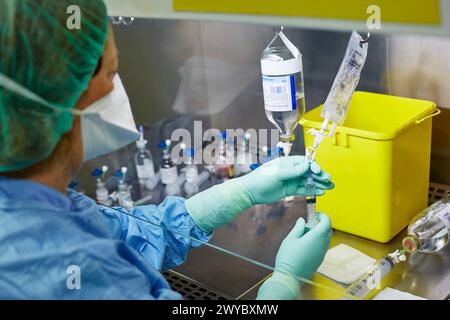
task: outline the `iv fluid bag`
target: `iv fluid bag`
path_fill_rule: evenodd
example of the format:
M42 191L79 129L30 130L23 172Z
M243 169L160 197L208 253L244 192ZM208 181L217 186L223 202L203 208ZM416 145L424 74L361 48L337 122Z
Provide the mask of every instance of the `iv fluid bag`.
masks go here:
M305 113L305 100L302 57L300 52L281 31L272 40L263 52L261 60L262 77L266 117L271 121L280 132L281 140L290 141L294 139L294 132L302 115ZM278 47L274 45L278 38L282 41Z
M334 123L337 125L342 125L346 119L350 102L354 92L360 80L362 70L366 61L368 50L368 43L361 43L365 40L355 31L354 31L349 42L345 56L322 110L321 116L329 121Z
M450 199L448 196L447 198L434 204L425 210L420 214L414 218L408 227L408 236L403 241L403 245L408 252L422 252L426 253L439 251L448 243L450 230Z

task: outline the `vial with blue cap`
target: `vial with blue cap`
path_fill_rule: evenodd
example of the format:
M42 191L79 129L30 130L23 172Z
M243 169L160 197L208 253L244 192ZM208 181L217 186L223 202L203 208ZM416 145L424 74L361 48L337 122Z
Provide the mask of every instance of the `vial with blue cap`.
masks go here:
M121 206L127 210L131 210L134 206L131 195L131 186L129 186L126 182L126 176L128 169L125 167L120 168L122 169L117 170L115 175L118 180L118 189L117 198L120 206Z
M217 138L219 142L217 150L218 155L217 160L215 164L215 176L220 180L228 180L234 176L234 171L233 164L234 160L232 159L231 148L227 153L227 139L229 143L227 132L223 130ZM234 156L234 150L233 152L233 158Z
M137 151L135 155L135 162L137 175L140 184L145 186L148 190L152 190L158 185L158 180L156 174L155 174L153 158L151 152L146 147L148 141L144 139L144 131L143 126L139 126L140 136L140 140L136 141Z
M166 185L172 184L176 182L178 178L178 171L177 167L173 162L169 150L170 150L171 140L164 140L160 142L159 147L163 153L163 160L160 168L161 182Z
M91 175L96 179L96 199L98 203L108 206L112 206L112 200L109 195L108 189L106 187L104 180L105 175L108 170L108 168L106 165L101 168L96 168L92 171Z
M191 196L195 194L199 191L198 181L199 175L197 166L194 161L195 153L195 149L191 148L183 149L186 161L186 165L184 169L186 177L186 182L184 186L184 189L187 196Z

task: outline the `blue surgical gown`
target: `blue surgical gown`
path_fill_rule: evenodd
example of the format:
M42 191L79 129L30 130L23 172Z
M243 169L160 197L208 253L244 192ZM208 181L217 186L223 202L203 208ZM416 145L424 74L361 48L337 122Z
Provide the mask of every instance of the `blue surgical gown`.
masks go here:
M182 198L168 197L158 206L153 205L137 207L130 212L133 217L124 214L124 209L115 210L96 204L92 199L70 190L66 195L40 184L25 180L11 179L0 176L0 299L182 299L179 294L171 290L159 271L177 266L185 261L189 250L208 240L210 236L197 227L187 212Z

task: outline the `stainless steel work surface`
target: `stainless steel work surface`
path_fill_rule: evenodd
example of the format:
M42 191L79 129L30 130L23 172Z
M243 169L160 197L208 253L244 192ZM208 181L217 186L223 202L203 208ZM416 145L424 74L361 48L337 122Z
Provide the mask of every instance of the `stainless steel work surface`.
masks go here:
M285 207L282 203L274 206L258 206L241 215L234 223L217 231L210 242L215 245L259 262L273 266L278 248L281 242L293 226L298 218L305 215L305 202L299 197L293 205ZM208 286L235 298L251 299L255 298L260 284L272 271L242 260L233 255L208 247L202 247L192 251L187 262L176 270L180 273ZM447 299L450 295L450 245L441 252L433 254L424 254L418 253L410 256L406 262L396 265L393 270L382 282L380 290L389 287L430 299ZM401 241L406 232L402 232L386 245L378 243L342 232L334 231L330 248L342 243L348 245L376 259L380 259L387 254L401 248ZM322 275L316 273L312 281L322 286L306 285L302 290L302 299L339 299L344 297L338 291L343 291L346 287ZM371 296L380 291L375 289Z

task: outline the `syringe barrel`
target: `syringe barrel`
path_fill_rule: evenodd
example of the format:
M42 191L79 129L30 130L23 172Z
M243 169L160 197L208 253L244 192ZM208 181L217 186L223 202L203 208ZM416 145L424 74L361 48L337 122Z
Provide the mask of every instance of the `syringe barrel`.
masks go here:
M316 206L316 199L314 198L313 198L305 200L307 201L307 226L308 228L312 228L316 226L319 222L317 215Z
M363 299L368 296L370 292L380 286L382 281L388 273L394 268L394 263L387 255L370 268L371 269L367 272L359 279L350 286L347 290L348 294L357 298Z
M307 227L312 228L318 224L318 221L316 209L316 197L315 184L313 176L313 171L309 170L307 178L306 187L306 191L307 213Z

